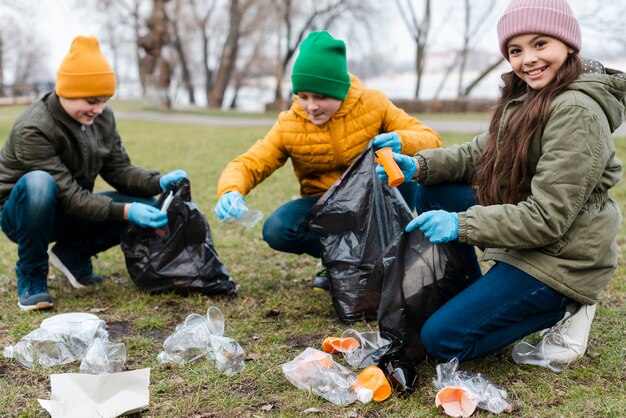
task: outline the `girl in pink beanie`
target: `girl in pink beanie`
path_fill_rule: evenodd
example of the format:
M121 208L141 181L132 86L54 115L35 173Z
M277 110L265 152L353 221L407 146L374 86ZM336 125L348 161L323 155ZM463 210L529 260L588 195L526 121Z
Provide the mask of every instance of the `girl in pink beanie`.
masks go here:
M444 305L428 319L421 330L421 341L429 354L440 360L467 360L493 353L534 332L549 329L548 338L539 345L533 361L553 367L563 367L584 354L597 302L617 266L618 250L615 240L622 218L621 210L608 192L623 177L623 166L615 154L615 145L611 135L622 123L626 106L626 82L624 75L580 57L581 39L580 28L566 0L512 0L498 23L499 49L511 65L511 71L502 75L503 84L488 131L459 146L419 151L414 157L394 155L403 172L413 170L406 180L419 182L416 208L419 214L406 228L407 233L419 228L432 242L451 242L462 250L471 267L472 284ZM483 260L489 260L494 264L483 274L478 266L474 245L483 251Z

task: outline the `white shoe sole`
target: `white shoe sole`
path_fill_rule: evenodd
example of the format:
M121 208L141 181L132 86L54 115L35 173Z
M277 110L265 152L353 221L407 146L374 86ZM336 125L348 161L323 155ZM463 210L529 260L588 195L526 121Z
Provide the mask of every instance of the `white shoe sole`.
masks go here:
M40 302L35 305L23 305L18 302L18 304L19 308L23 311L39 310L43 310L52 309L54 305L53 304L52 302L42 301L44 302Z
M48 251L49 263L55 268L65 275L68 280L73 287L78 289L86 287L78 282L71 272L69 270L54 253L50 248Z

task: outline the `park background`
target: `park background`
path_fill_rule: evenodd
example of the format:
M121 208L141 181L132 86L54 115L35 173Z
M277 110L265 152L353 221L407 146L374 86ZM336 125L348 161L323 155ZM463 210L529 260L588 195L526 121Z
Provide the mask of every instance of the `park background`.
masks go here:
M107 322L110 340L125 343L128 355L125 370L151 367L150 406L136 417L257 417L275 416L406 417L443 416L434 404L435 363L420 364L417 393L407 398L395 394L385 402L338 407L289 384L279 367L309 347L319 348L324 337L341 334L348 326L338 321L329 295L310 290L311 279L319 268L316 259L271 251L261 239L260 224L250 229L218 222L213 214L217 179L225 164L265 134L277 111L258 112L274 99L277 61L287 51L282 18L268 19L267 56L271 58L260 75L243 77L247 90L240 90L242 107L227 112L238 80L232 71L219 106L210 106L200 100L206 89L203 63L194 62L193 90L197 93L197 106L191 106L181 67L175 64L166 90L141 90L133 26L105 8L139 5L139 36L147 36L145 21L159 1L14 1L0 0L3 77L3 92L11 102L16 85L24 90L20 93L29 100L49 87L74 35L97 34L108 57L114 57L121 89L110 105L118 117L118 128L134 164L166 172L181 167L189 172L193 198L209 220L216 249L239 290L239 298L162 295L150 296L138 290L128 276L120 248L114 248L94 259L95 270L105 276L105 285L81 290L69 289L60 273L50 269L49 282L57 306L54 312L22 313L17 309L15 275L16 245L0 235L0 346L12 345L54 313L91 311ZM626 230L622 224L618 236L620 255L618 268L599 305L586 356L560 374L541 368L514 364L510 347L480 360L463 363L462 370L482 374L506 389L513 408L510 417L626 417L626 334L624 324L626 313ZM323 29L327 21L335 22L327 28L338 37L346 39L351 71L365 79L366 86L383 88L392 98L415 100L415 44L398 13L399 4L408 16L407 2L339 1L169 1L165 3L167 13L175 13L175 6L215 6L211 29L215 55L207 62L216 77L228 32L229 7L236 4L258 21L262 9L298 11L292 27L301 29L307 15L327 5L350 5L338 19L320 18L310 29ZM479 50L468 55L479 59L470 67L479 69L498 59L494 25L507 1L431 1L432 22L420 100L434 100L434 91L462 49L463 5L470 4L477 20L490 5L494 10L484 21ZM166 337L191 313L203 314L213 304L225 313L226 335L238 341L247 353L246 370L230 378L218 374L210 361L202 360L184 366L160 365L156 359ZM78 372L78 364L30 370L0 356L0 416L21 417L46 416L35 399L50 397L50 374ZM625 6L623 2L571 1L583 27L583 54L624 70L624 40L619 29ZM298 195L298 186L289 163L252 191L245 201L249 207L270 214L279 204ZM488 121L487 113L420 113L415 116L438 127L446 146L471 139ZM0 141L4 141L24 105L0 106ZM507 68L501 63L482 87L468 96L472 100L496 97L499 74ZM458 67L453 67L440 99L458 100ZM610 193L626 214L626 187L622 181ZM626 162L626 133L614 135L618 157ZM197 32L191 31L185 44L196 61L199 57ZM289 69L281 79L282 101L289 103ZM241 47L237 68L243 68L254 42ZM376 322L357 322L349 326L360 331L377 330ZM412 1L418 20L422 22L425 2ZM177 64L175 48L168 44L168 59ZM362 5L372 6L365 14L349 15ZM471 81L473 72L468 70L463 80ZM98 191L108 186L98 181ZM474 416L489 416L481 411Z
M95 35L100 39L105 55L110 58L118 77L118 99L144 98L149 104L167 108L194 105L218 109L263 110L268 103L283 109L290 101L290 70L301 40L312 30L329 30L334 36L346 40L350 71L364 80L366 86L380 89L393 99L445 100L492 99L498 95L499 74L508 68L497 47L496 22L509 2L504 0L299 0L21 0L0 0L0 95L35 95L50 88L54 82L56 71L75 35ZM626 41L623 35L623 17L626 13L626 3L595 0L569 0L580 23L583 39L582 55L602 62L611 68L626 68Z

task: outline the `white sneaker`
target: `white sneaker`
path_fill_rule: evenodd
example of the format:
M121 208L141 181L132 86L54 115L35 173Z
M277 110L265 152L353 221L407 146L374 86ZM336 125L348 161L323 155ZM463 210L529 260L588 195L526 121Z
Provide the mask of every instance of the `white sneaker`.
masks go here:
M596 309L596 304L592 305L583 305L574 313L566 317L546 332L543 338L542 344L544 357L549 361L568 364L582 357L586 351L591 325L595 315Z
M59 258L52 250L52 248L48 249L49 263L55 268L65 275L71 285L75 288L84 288L85 286L78 281L70 271L63 263Z
M551 328L541 331L540 335L544 337L535 347L525 341L518 342L513 349L512 356L516 363L536 365L548 368L555 372L560 372L572 362L583 356L586 350L590 329L596 310L596 305L569 305L565 317Z

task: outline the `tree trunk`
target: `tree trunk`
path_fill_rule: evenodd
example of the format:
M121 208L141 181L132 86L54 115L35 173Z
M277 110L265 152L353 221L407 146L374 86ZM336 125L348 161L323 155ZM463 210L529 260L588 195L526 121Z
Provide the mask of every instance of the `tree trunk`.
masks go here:
M172 26L174 38L174 47L176 50L180 61L182 77L182 80L188 95L188 99L190 104L195 105L196 102L195 99L194 87L191 78L191 76L184 49L181 40L178 26L175 18L172 22Z
M229 32L225 42L218 69L208 102L208 107L213 108L221 108L226 90L232 74L234 70L238 52L242 12L239 7L239 0L230 0L230 17Z
M163 108L171 109L171 99L169 95L169 88L171 81L172 67L166 55L170 46L170 38L168 32L168 18L165 9L165 3L170 0L154 0L152 12L146 23L149 32L144 36L139 37L137 41L138 46L144 51L145 55L141 56L139 61L140 71L143 75L146 85L145 99L152 105Z

